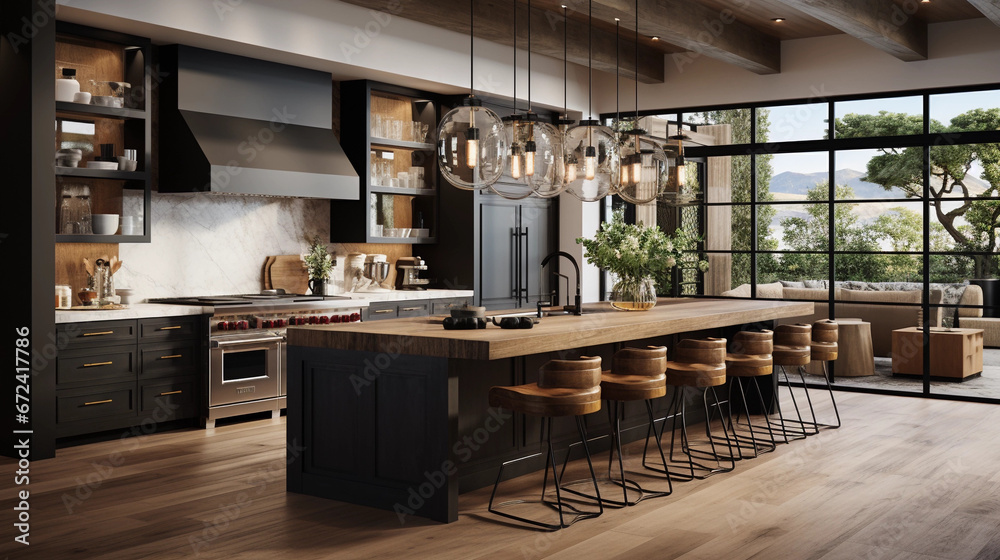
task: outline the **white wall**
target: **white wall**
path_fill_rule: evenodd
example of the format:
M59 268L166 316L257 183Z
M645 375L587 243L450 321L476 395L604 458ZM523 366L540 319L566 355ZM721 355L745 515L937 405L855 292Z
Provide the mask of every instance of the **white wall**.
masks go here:
M984 18L929 25L929 59L924 61L903 62L850 36L841 35L786 41L782 43L781 74L760 75L702 56L690 64L678 65L672 56L665 57L665 83L640 86L640 108L645 109L677 108L745 102L818 97L1000 82L1000 28ZM614 112L614 83L603 83L599 95L601 112Z
M459 93L469 89L469 36L406 19L405 7L392 15L332 0L299 0L292 2L273 0L58 0L58 19L154 38L155 43L179 43L331 72L339 80L366 78L443 93ZM476 41L476 90L482 93L508 97L513 96L512 48L485 41ZM563 107L563 65L561 60L533 54L532 63L532 95L536 104L556 108ZM587 69L570 63L568 106L576 110L584 109L587 102ZM527 97L525 52L519 54L518 94L522 98Z

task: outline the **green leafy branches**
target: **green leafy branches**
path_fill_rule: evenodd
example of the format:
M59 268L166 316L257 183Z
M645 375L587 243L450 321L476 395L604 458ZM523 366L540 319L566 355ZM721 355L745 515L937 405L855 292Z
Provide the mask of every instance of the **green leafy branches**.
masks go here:
M588 262L621 278L659 277L679 263L686 262L685 253L696 249L699 238L679 229L672 236L668 236L656 226L648 226L625 223L623 211L615 211L611 221L603 223L593 239L577 238L577 242L585 247ZM707 271L708 265L707 261L698 261L695 265L703 272Z
M314 236L310 241L309 251L302 258L308 271L309 279L324 279L328 278L333 268L333 259L327 250L327 244L322 241L319 236Z

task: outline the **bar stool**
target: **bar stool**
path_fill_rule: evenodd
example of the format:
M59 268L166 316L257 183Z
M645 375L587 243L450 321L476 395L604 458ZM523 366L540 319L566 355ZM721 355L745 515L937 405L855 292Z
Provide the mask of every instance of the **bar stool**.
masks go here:
M828 363L837 359L838 353L839 326L837 322L830 320L816 321L812 326L811 353L811 361L821 363L823 376L827 387L836 418L836 424L818 423L803 372L803 368L799 367L799 373L802 381L813 422L805 422L815 428L817 432L822 427L837 429L842 425L829 377L828 368Z
M730 352L726 354L726 374L729 379L728 404L729 425L739 454L735 459L755 458L760 453L772 451L776 448L776 441L769 422L765 421L764 426L754 426L743 384L744 378L752 381L757 393L761 411L766 414L766 408L759 382L760 377L771 375L773 371L773 332L769 330L755 331L740 331L735 334L730 346ZM738 410L734 418L733 411L734 395L733 386L737 387L742 406L742 411ZM738 430L740 412L746 412L746 429L743 434ZM766 427L769 438L758 441L758 430ZM743 450L748 448L752 450L752 455L744 456Z
M687 466L689 474L674 474L676 478L683 480L702 479L716 473L732 471L735 467L734 456L732 445L715 388L726 383L726 339L722 338L682 339L674 349L675 361L667 361L666 384L676 388L666 417L672 417L672 428L670 450L670 460ZM701 389L705 413L705 429L711 451L693 448L687 432L685 392L686 387ZM711 430L712 416L708 401L710 391L722 423L728 454L719 453ZM687 456L687 461L674 459L675 442L679 420L681 431L681 453ZM694 458L715 460L717 466L713 467L697 462ZM658 442L667 424L664 418L663 427L657 437ZM707 472L695 475L695 468ZM647 452L644 448L644 466Z
M488 512L553 531L566 527L580 520L600 516L604 511L589 450L582 416L601 410L601 357L582 357L578 360L551 360L540 368L538 383L506 387L492 387L489 392L489 405L542 418L543 439L547 447L546 463L540 502L556 509L559 514L559 524L554 524L506 513L494 508L494 502L505 468L510 464L539 456L540 453L504 462L501 466L489 501ZM584 448L598 504L598 511L584 511L563 502L552 442L552 418L564 416L575 416L581 442ZM557 500L553 503L545 498L548 475L548 470L551 466ZM577 515L570 523L565 522L564 511L567 507ZM497 504L497 508L526 502L523 500L514 500Z
M623 348L613 355L611 370L602 372L601 389L602 396L608 403L609 421L611 425L612 448L608 459L608 478L622 488L622 501L604 499L607 504L617 507L636 504L643 499L666 496L673 492L667 462L659 440L656 444L662 466L646 466L647 469L662 474L666 479L668 489L655 491L644 489L639 483L626 479L621 442L621 421L624 416L625 402L644 400L649 421L647 436L655 424L652 408L652 399L666 396L666 386L667 348L651 346L644 348ZM616 480L612 476L612 466L616 453L620 477ZM638 493L638 498L629 501L628 491L630 487Z
M791 419L786 419L782 413L780 403L780 391L775 391L772 401L772 408L777 410L779 419L777 423L769 419L769 426L779 428L784 443L788 443L790 435L792 439L801 439L816 432L807 431L805 423L802 418L796 398L788 379L786 367L793 367L798 368L806 365L810 362L811 352L811 338L812 328L809 324L791 324L779 325L774 329L772 357L774 366L780 366L784 381L779 378L778 387L784 386L788 388L797 417L798 428L791 427Z

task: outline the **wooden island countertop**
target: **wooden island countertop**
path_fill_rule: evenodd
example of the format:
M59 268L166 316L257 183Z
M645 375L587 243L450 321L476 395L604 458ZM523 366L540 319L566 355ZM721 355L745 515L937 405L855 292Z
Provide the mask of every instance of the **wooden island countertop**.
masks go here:
M583 347L742 324L746 324L812 314L813 304L808 302L691 298L661 298L652 310L640 312L628 312L611 309L608 303L585 303L583 316L557 315L544 317L531 329L502 329L491 324L481 330L446 330L440 325L441 317L421 317L336 325L312 325L288 328L287 345L293 346L379 352L391 349L396 353L435 357L483 360L493 360ZM506 312L495 312L489 314L522 313L531 311L522 309Z

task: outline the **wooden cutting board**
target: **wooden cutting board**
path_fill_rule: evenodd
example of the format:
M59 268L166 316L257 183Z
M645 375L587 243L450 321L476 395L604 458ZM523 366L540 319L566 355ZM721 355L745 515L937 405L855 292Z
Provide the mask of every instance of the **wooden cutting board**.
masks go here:
M263 287L265 289L272 289L272 286L270 274L270 268L276 258L273 256L267 256L265 260L262 271Z
M272 260L265 274L265 288L269 282L272 289L284 289L287 293L304 294L308 291L308 277L307 270L299 255L280 255L267 258Z

